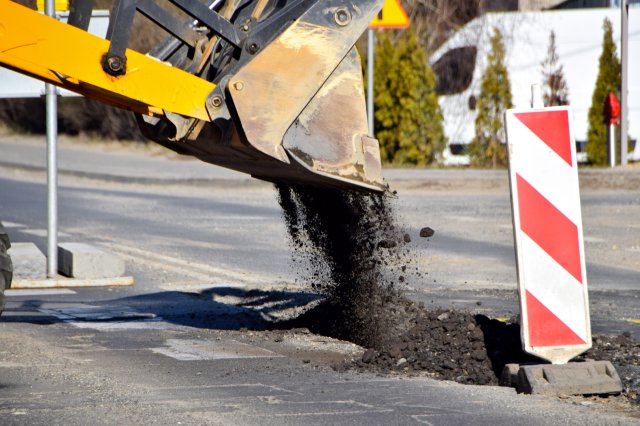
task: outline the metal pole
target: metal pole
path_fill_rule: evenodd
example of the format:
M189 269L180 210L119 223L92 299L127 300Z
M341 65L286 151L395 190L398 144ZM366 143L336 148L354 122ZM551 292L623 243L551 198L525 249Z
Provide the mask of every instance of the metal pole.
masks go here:
M375 36L374 29L370 28L368 30L367 68L367 109L369 132L369 136L375 137L374 130L374 68L375 46Z
M613 168L616 164L616 144L615 129L615 125L610 123L608 129L608 136L609 158L609 166Z
M47 243L47 277L56 277L58 268L57 243L57 224L58 220L57 197L57 96L56 87L51 84L45 84L46 104L47 153L47 198L48 220ZM45 15L55 18L55 4L54 0L46 0L45 5Z
M621 3L621 124L620 128L621 136L621 165L627 165L627 151L628 147L627 143L628 129L628 0L622 0Z
M531 87L531 108L538 109L544 108L544 104L541 87L539 84L532 84Z

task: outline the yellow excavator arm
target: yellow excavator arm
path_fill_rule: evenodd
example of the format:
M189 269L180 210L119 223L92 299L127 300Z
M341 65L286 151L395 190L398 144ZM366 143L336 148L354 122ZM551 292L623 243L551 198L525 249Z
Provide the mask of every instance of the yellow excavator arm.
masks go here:
M109 48L109 41L41 14L8 0L0 0L0 64L17 71L106 103L146 115L164 115L164 111L209 121L205 106L206 97L216 88L214 84L152 57L127 49L126 53L128 72L121 76L111 76L102 69L102 57Z
M0 65L111 105L133 111L144 134L151 139L182 154L192 155L205 161L248 173L257 178L278 182L299 183L378 192L384 191L378 142L368 134L360 59L354 44L382 6L383 0L213 0L206 4L199 0L114 0L106 40L86 32L94 0L73 0L68 25L8 0L0 0ZM127 48L135 16L139 12L169 33L169 37L146 55Z

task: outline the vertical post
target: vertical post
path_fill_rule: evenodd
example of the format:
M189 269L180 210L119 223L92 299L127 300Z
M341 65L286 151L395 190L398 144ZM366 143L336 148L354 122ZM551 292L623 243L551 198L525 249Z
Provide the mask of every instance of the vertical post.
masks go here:
M374 132L374 69L375 47L375 36L374 29L370 28L368 30L367 68L367 109L369 132L369 136L375 137Z
M616 144L615 129L615 125L610 123L609 125L607 134L608 138L608 146L609 150L608 154L609 162L609 166L613 168L616 164Z
M544 108L544 103L541 88L539 84L532 84L531 87L531 108L537 109Z
M47 276L51 278L57 275L58 264L57 255L57 169L57 94L55 85L50 84L45 84L46 104L47 153L47 203L48 215L47 248ZM45 0L45 11L46 15L55 18L55 4L54 0Z
M620 128L621 136L621 165L627 165L627 151L628 147L627 143L628 129L628 0L621 0L621 124Z

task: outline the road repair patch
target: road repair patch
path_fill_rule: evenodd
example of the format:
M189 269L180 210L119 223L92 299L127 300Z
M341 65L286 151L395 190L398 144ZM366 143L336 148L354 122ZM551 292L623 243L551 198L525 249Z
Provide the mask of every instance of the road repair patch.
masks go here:
M265 349L242 343L232 339L225 339L212 341L208 340L176 339L169 339L166 341L167 347L153 348L152 351L178 360L185 361L256 358L273 358L282 356L271 351Z

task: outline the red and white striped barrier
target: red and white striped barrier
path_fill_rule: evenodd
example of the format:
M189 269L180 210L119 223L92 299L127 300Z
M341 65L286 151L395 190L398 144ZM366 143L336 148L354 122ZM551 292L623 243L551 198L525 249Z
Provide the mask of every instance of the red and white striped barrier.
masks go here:
M591 347L591 337L582 225L575 143L572 131L570 111L566 106L536 109L510 110L505 113L512 203L521 311L521 334L525 351L556 364L562 364Z

